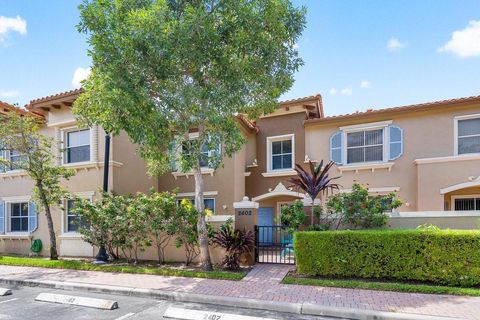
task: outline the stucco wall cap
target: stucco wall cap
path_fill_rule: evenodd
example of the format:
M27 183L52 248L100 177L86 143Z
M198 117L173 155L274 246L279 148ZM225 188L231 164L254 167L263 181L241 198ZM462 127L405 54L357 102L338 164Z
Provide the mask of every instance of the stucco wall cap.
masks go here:
M259 203L254 201L250 201L248 197L244 196L246 197L243 197L242 201L233 203L233 207L236 209L245 208L257 208L259 207Z

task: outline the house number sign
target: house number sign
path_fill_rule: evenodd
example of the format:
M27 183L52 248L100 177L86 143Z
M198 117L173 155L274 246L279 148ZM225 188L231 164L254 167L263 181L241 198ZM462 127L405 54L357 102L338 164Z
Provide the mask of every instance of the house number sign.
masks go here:
M252 210L239 210L238 212L238 216L252 216Z

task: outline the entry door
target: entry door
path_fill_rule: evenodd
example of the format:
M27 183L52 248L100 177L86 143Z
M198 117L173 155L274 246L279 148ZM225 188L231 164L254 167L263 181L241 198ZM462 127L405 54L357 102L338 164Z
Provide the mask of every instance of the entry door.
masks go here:
M270 227L274 226L274 207L262 207L258 209L258 219L257 224L259 227L259 241L265 244L268 243L273 243L273 228L261 228L266 226Z

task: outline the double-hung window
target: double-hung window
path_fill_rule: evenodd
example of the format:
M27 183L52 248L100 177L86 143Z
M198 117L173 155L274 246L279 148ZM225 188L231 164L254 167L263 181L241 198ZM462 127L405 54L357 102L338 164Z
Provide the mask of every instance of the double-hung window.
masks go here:
M10 203L10 232L29 232L29 202L19 202L17 203Z
M347 164L370 162L379 162L383 161L384 149L383 141L384 135L384 129L376 129L374 130L369 130L347 133Z
M268 152L267 159L268 171L287 170L293 169L294 161L294 135L284 135L286 136L267 137L267 148Z
M456 119L457 123L457 149L456 151L458 155L480 153L480 116L478 115L473 118L466 118L460 117Z
M81 228L79 227L85 226L85 221L78 214L74 212L75 204L75 200L67 200L66 203L66 231L69 232L77 232Z
M85 162L90 161L90 129L80 129L82 130L69 131L65 133L65 163L70 163Z
M201 168L210 168L210 159L216 155L220 153L221 147L220 145L216 146L212 148L208 142L204 142L200 148L200 158L199 160ZM198 134L190 134L190 141L183 142L182 147L182 154L187 157L190 153L190 149L195 142L194 140L198 138Z
M215 199L213 198L204 198L204 208L209 210L215 213ZM186 199L188 200L193 204L191 205L195 205L195 200L193 199ZM178 199L177 202L179 206L183 199Z

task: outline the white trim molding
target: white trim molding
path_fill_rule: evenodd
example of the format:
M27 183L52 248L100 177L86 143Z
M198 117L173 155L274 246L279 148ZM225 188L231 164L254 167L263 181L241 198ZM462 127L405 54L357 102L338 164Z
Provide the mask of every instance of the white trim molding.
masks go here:
M429 158L425 158L415 159L414 162L416 164L422 164L439 163L452 162L463 161L480 160L480 155L476 154L467 154L465 155L449 156L441 157Z
M276 170L274 171L273 171L261 173L263 177L277 177L292 176L297 175L297 172L294 170Z
M358 173L358 171L365 170L369 170L372 172L379 169L386 169L390 172L394 164L394 162L379 162L381 163L376 163L354 164L350 165L338 166L337 168L341 173L351 171L355 171L355 173Z
M245 209L249 208L250 209L254 209L259 208L259 203L252 200L251 202L247 196L243 197L242 201L233 203L233 208L236 209Z
M195 174L191 171L189 172L184 173L182 172L172 172L170 173L174 176L175 180L179 177L185 177L188 179L189 177L194 175ZM215 171L215 169L209 168L201 168L201 174L204 175L209 175L213 176Z
M274 197L281 196L289 196L297 198L302 199L306 198L306 195L302 193L293 191L292 188L286 188L280 181L274 189L269 189L269 192L266 193L253 198L252 197L252 201L258 202L259 201Z
M235 221L235 215L214 215L210 216L207 216L206 219L207 222L225 222L229 220Z
M400 191L400 187L396 186L398 187L384 187L372 188L368 188L368 192L371 193L376 193L387 194L393 192L398 192ZM352 189L348 188L350 189L342 189L338 191L341 193L347 193L352 192Z
M384 128L393 123L393 120L389 120L387 121L375 122L369 123L365 123L353 125L339 127L339 130L348 132L349 131L358 131L374 129L380 128Z
M386 213L392 218L433 218L456 217L480 217L480 211L412 211L408 212L400 212Z
M185 192L181 193L177 193L176 195L177 199L179 197L193 197L195 196L195 192ZM206 191L202 193L204 194L202 195L207 196L216 196L218 195L218 191Z
M453 191L460 190L466 188L480 186L480 179L471 179L476 177L469 177L469 180L471 181L460 183L453 185L440 189L440 194L442 194L442 195Z

